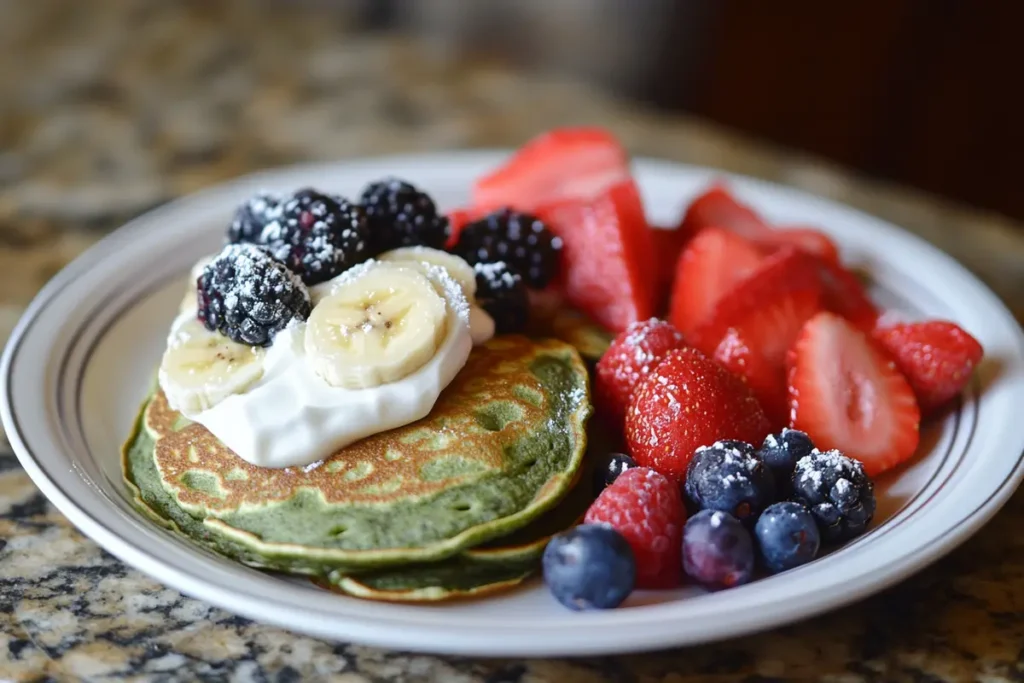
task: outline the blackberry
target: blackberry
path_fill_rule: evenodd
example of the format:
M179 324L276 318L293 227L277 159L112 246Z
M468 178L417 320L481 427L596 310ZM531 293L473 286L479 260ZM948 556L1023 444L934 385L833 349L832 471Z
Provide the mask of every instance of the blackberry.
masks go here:
M685 493L691 507L696 510L716 510L728 513L751 527L762 511L775 500L774 479L768 467L754 456L754 448L745 442L726 440L696 450L688 466L685 482Z
M529 316L529 302L526 288L519 274L509 269L503 261L495 263L478 263L474 265L477 286L476 301L495 321L495 330L497 334L509 334L521 332L525 329Z
M876 505L872 482L859 461L847 457L836 449L824 452L815 451L797 461L793 478L793 496L796 501L804 504L810 510L818 524L823 542L843 542L864 533L874 514Z
M283 329L294 319L304 320L310 315L311 305L308 291L301 281L285 265L274 259L264 247L244 243L228 245L203 271L197 281L198 318L210 331L218 331L238 343L256 346L268 346L272 341L274 334Z
M366 219L361 208L340 197L320 193L308 188L299 191L282 201L272 221L264 228L261 239L273 256L298 275L306 285L312 285L328 280L369 257L369 231Z
M367 216L374 254L400 247L421 245L439 249L444 249L449 233L449 222L446 216L438 214L435 203L431 197L408 182L395 178L387 178L368 185L362 193L360 203Z
M239 243L244 242L259 243L264 229L273 219L280 209L280 197L263 192L257 194L239 206L236 211L227 232L228 243Z
M820 533L813 515L804 505L790 501L772 504L762 513L755 526L755 531L761 562L770 573L778 573L807 563L816 558L820 545Z
M814 444L806 433L796 430L785 428L778 434L769 434L765 439L762 446L757 452L758 457L770 468L775 478L778 497L783 498L787 497L791 494L793 472L797 461L814 451Z
M470 263L503 261L513 269L521 273L527 285L536 289L543 289L557 274L562 246L562 240L553 234L545 224L533 215L503 209L466 225L459 234L458 240L452 250Z
M607 455L603 462L594 470L594 494L597 495L602 491L609 486L623 473L627 470L638 466L636 462L630 456L620 453L612 453Z

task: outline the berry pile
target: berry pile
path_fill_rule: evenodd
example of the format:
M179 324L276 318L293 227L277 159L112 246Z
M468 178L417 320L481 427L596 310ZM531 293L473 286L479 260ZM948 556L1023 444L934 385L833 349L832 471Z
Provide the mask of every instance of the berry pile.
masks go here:
M787 430L767 437L759 449L744 441L724 440L698 448L690 460L682 490L676 481L621 454L611 454L594 476L600 492L585 516L584 525L554 537L544 561L544 578L556 599L575 610L615 607L625 600L633 589L672 589L687 580L715 591L751 582L759 574L778 574L815 560L824 548L850 540L866 531L875 511L874 485L861 464L837 451L819 452L805 433ZM586 560L566 568L567 546Z
M369 184L362 193L360 203L368 221L372 248L375 254L399 247L420 245L443 250L449 235L449 220L443 215L439 214L432 198L410 183L396 178L387 178Z

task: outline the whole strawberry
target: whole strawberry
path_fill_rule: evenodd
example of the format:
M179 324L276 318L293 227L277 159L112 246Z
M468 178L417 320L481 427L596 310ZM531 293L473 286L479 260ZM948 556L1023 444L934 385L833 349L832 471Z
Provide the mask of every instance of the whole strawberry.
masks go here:
M636 563L636 588L673 588L680 583L682 572L681 542L686 515L679 488L676 482L648 468L627 469L607 488L598 497L586 513L585 524L607 524L620 533L627 541L632 549Z
M694 451L701 446L729 439L758 444L771 430L771 426L756 398L740 379L695 349L685 348L670 351L659 365L644 378L636 390L626 417L626 439L630 453L639 465L652 468L679 481L683 480Z
M668 322L654 318L630 324L612 343L595 366L595 402L599 411L619 429L623 427L626 413L635 388L638 384L664 357L670 350L683 347L684 343L683 335Z
M975 338L954 323L942 321L929 321L920 323L900 324L875 331L873 336L893 357L898 368L908 381L913 390L923 414L931 413L942 407L960 392L969 381L973 371L983 356L983 348Z

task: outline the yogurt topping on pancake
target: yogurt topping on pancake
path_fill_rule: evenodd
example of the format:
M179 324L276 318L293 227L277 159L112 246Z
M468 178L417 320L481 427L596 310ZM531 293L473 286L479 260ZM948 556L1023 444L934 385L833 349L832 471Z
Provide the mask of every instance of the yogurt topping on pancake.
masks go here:
M295 321L277 334L265 353L262 376L242 393L236 393L203 410L190 410L185 406L171 406L204 427L240 457L255 466L278 468L313 465L359 439L416 421L428 415L441 392L463 367L473 346L487 342L494 334L494 322L485 312L470 305L460 287L440 269L432 269L430 276L445 303L445 334L434 354L419 368L400 379L367 388L351 389L329 385L308 363L305 339L308 323ZM171 337L195 315L185 311L172 324Z

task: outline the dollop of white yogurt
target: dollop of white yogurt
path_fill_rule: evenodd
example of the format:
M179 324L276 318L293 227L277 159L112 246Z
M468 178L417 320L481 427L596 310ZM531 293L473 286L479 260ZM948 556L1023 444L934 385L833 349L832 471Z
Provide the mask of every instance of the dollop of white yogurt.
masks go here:
M232 395L207 410L196 413L182 411L185 416L202 425L241 458L256 466L274 468L315 465L347 445L371 435L408 424L428 415L440 394L463 367L473 346L486 342L494 333L494 320L478 306L469 306L457 285L443 288L446 301L446 336L433 357L417 370L400 380L371 388L353 390L330 386L312 371L305 359L305 322L295 322L277 334L267 351L263 377L243 393ZM175 322L171 332L183 321L195 313L183 313Z

